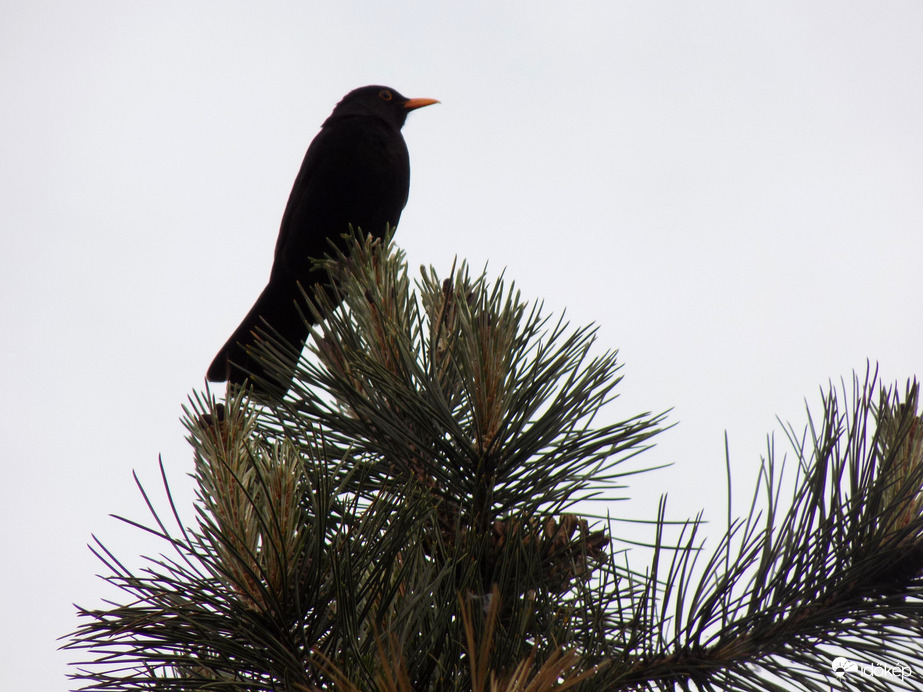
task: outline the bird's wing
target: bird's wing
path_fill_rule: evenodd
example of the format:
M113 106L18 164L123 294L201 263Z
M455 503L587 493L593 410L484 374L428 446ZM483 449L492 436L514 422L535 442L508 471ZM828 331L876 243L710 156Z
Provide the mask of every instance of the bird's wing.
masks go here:
M400 132L375 119L349 118L324 127L311 143L294 184L283 216L275 253L275 264L301 275L308 258L320 258L330 252L329 240L335 240L348 231L348 224L361 227L366 231L380 236L384 231L383 221L396 225L407 199L409 186L409 159L406 146ZM365 228L373 223L381 223L383 228Z

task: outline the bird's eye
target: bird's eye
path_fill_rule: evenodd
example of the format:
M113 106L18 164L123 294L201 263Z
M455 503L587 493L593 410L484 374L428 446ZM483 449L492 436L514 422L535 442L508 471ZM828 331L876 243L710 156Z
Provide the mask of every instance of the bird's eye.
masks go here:
M385 101L390 101L392 98L392 92L386 89L382 89L379 93L379 97Z

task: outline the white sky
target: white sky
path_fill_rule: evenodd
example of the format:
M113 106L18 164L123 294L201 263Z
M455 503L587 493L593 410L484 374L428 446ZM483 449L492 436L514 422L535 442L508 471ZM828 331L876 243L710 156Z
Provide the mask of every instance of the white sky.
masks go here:
M337 100L353 87L375 82L444 103L412 114L404 130L413 165L411 196L397 238L414 267L431 263L445 274L456 255L516 281L525 294L579 324L598 322L601 346L620 349L625 378L613 415L673 408L674 427L643 460L676 466L633 484L632 501L613 511L651 517L660 492L668 492L673 516L689 516L702 507L719 523L724 514L724 430L728 431L741 510L776 416L803 427L805 397L816 410L819 388L877 360L887 381L923 374L922 265L923 243L923 5L917 2L654 2L381 3L233 2L7 0L0 4L0 313L2 340L0 521L5 557L0 576L0 689L69 690L56 638L75 629L73 602L93 606L103 594L99 565L85 547L95 533L127 563L162 547L107 516L112 512L143 520L148 516L131 477L133 469L158 498L158 453L187 507L192 458L179 423L180 406L267 279L279 220L304 151Z

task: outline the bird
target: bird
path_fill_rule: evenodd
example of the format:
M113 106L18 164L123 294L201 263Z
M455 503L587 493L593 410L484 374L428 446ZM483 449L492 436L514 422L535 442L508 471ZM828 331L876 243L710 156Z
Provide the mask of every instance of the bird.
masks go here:
M407 98L388 86L370 85L352 90L338 102L308 147L283 214L268 283L246 316L212 361L207 371L207 381L251 385L253 398L265 404L281 401L291 385L297 362L315 320L303 301L303 290L309 294L314 286L330 283L326 271L314 264L332 252L331 241L338 243L351 227L379 239L397 225L409 195L410 166L408 150L401 131L410 111L440 102L430 98ZM269 334L276 341L287 346L274 365L270 369L255 355Z

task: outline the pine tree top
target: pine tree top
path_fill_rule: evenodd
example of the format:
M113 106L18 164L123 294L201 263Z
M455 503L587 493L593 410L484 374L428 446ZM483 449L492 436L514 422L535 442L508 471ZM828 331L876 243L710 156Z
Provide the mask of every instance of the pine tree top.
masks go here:
M616 422L605 420L621 376L615 352L596 353L595 331L548 318L503 280L471 275L464 263L443 280L430 268L412 285L402 253L391 244L353 237L349 250L325 261L334 287L305 296L320 320L307 354L293 354L266 332L258 356L269 366L299 360L293 386L285 400L269 407L251 403L246 389L232 389L221 404L211 395L194 394L186 413L198 490L195 526L184 526L163 479L176 529L152 508L154 525L132 524L161 536L170 550L136 574L98 543L109 581L130 596L125 604L78 610L84 622L67 644L96 656L74 676L97 690L440 690L817 689L837 676L833 661L856 661L874 651L882 662L915 671L901 684L923 690L923 657L919 649L923 555L923 435L915 382L901 398L869 377L850 393L831 390L803 436L787 429L798 461L792 499L782 497L782 465L769 453L748 517L729 520L723 539L707 553L700 521L668 522L663 503L651 523L651 562L640 567L619 541L617 523L578 513L588 498L615 499L628 474L646 471L635 460L665 423L663 414L644 413ZM885 678L874 678L863 689L886 689Z

